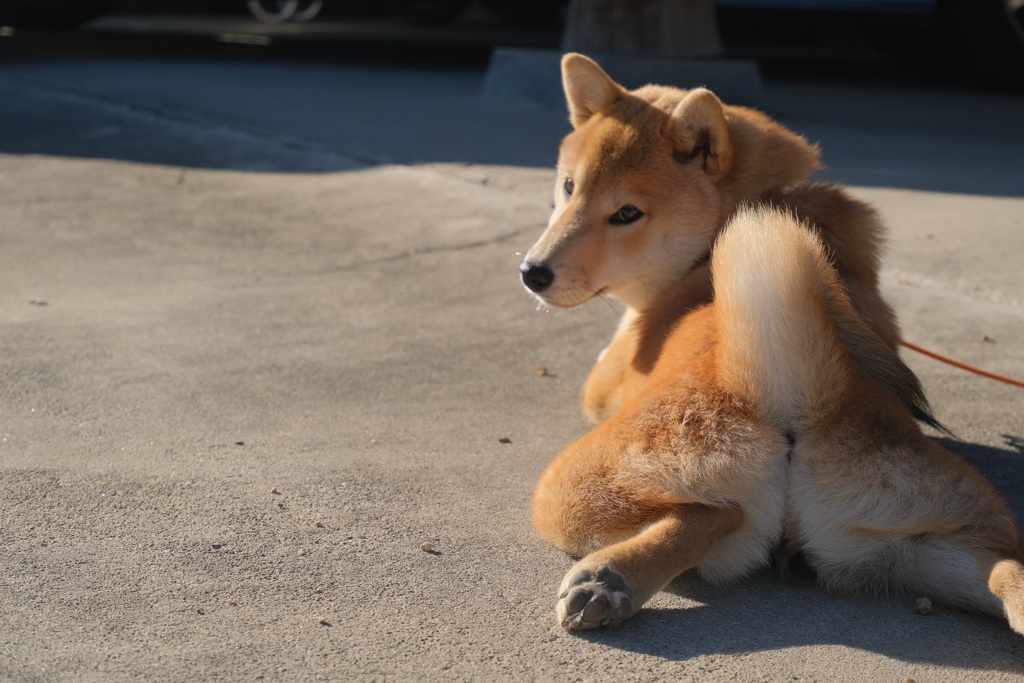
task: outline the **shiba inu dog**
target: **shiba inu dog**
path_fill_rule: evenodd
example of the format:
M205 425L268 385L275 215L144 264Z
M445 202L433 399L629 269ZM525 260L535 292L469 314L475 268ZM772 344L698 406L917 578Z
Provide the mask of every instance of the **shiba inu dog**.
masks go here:
M880 225L873 211L837 187L807 180L818 167L817 149L757 111L722 104L710 91L649 86L628 92L582 54L563 58L563 78L573 130L561 145L553 216L521 266L523 282L545 305L572 308L600 295L618 299L626 309L619 327L585 383L583 412L599 425L556 457L538 481L533 498L534 523L545 540L579 559L560 584L555 613L565 629L588 629L625 620L680 573L693 568L711 582L739 578L781 556L800 551L825 586L839 590L873 589L920 597L1005 618L1014 630L1024 634L1024 570L1020 537L1012 512L978 472L922 434L918 420L937 427L917 379L895 353L899 335L892 312L877 292Z

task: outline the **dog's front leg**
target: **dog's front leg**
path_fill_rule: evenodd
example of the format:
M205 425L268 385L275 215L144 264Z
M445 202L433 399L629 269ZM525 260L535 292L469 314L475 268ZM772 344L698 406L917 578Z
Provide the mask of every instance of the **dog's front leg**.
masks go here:
M590 372L584 386L582 407L584 415L589 421L596 424L606 420L617 412L625 400L625 386L630 370L630 364L636 352L637 340L633 324L636 318L636 313L630 310L625 313L614 336L607 347L602 351Z
M569 570L560 587L556 613L561 625L570 630L585 630L621 621L635 614L647 600L667 585L675 577L698 564L714 542L736 529L744 518L742 512L736 507L720 508L691 504L677 506L634 536L589 554Z

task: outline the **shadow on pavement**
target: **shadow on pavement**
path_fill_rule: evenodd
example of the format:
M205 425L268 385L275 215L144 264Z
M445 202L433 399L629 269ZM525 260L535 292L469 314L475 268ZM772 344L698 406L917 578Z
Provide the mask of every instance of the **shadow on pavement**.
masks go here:
M911 600L867 595L834 595L817 586L812 571L799 562L781 579L773 570L766 570L745 581L725 586L714 586L689 573L677 578L666 590L697 604L687 608L646 609L622 626L580 634L583 639L610 647L679 662L707 655L733 655L814 646L839 646L872 652L904 662L1024 674L1024 647L1004 623L975 614L968 614L936 606L933 614L925 616L915 613ZM943 438L935 440L979 469L995 484L1020 517L1024 509L1024 438L1006 435L1007 450Z
M935 438L937 442L945 448L959 456L981 472L1006 500L1016 514L1019 521L1024 519L1024 438L1012 435L1003 435L1003 439L1008 448L1004 449L965 442L947 438Z
M810 584L779 583L773 578L759 577L751 586L710 588L715 594L706 606L642 611L627 626L581 635L585 639L611 647L674 661L683 661L706 655L737 655L811 647L842 647L871 652L911 664L922 664L1024 674L1018 636L997 620L938 609L926 617L915 613L912 602L830 595ZM697 579L683 578L673 585L685 584L696 583ZM964 642L964 630L971 630L970 642ZM695 593L687 584L687 598Z
M125 18L72 34L21 33L0 39L0 74L39 85L56 100L43 104L79 108L78 130L54 127L47 136L18 134L16 127L0 138L0 152L107 158L181 166L279 172L320 172L351 169L351 163L463 163L553 168L559 137L567 131L564 114L527 103L481 99L479 92L490 49L499 44L546 46L556 41L551 33L477 34L473 27L437 32L379 25L362 33L341 23L289 28L266 45L237 42L259 28L258 23L209 19L194 20L189 30L161 31L157 19L137 26ZM768 67L772 75L763 109L823 147L827 178L850 184L998 196L1024 196L1018 160L1024 152L1024 133L1016 119L1023 96L972 90L961 85L921 78L876 56L849 57L841 46L833 56L818 53L814 67L802 75L799 60L789 59L785 68ZM209 140L185 138L172 146L147 145L148 132L132 140L139 113L154 123L167 122L200 129L216 128L272 143L263 158L249 161L211 153ZM45 125L46 109L7 102L5 117L17 117L14 126ZM105 117L128 117L123 130L96 137ZM108 82L85 77L90 62L109 71ZM303 150L321 158L305 165L290 157ZM190 106L189 90L198 92L204 106ZM764 64L778 63L775 53L763 52ZM276 155L273 145L287 149Z

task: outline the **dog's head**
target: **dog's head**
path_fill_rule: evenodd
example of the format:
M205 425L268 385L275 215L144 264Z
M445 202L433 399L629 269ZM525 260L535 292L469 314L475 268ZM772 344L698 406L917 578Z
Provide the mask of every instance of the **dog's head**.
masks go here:
M703 88L688 91L654 85L629 92L610 78L595 62L579 54L568 54L562 60L562 74L573 130L563 141L558 162L554 209L546 230L521 265L523 284L548 306L573 308L601 294L609 295L639 310L650 300L695 265L705 261L717 233L738 202L805 177L817 168L817 151L804 140L756 111L723 105L714 94Z

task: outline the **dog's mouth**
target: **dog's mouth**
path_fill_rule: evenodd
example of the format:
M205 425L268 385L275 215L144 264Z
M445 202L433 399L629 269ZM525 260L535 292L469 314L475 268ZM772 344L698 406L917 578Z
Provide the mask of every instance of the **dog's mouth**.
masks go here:
M594 299L601 298L606 295L608 287L597 288L576 286L571 289L565 289L555 292L532 293L543 305L566 310L580 307Z

